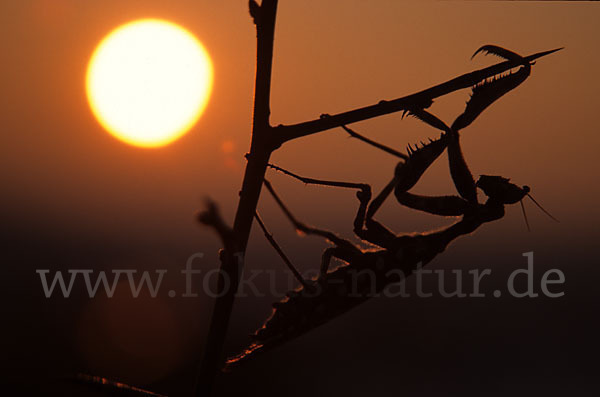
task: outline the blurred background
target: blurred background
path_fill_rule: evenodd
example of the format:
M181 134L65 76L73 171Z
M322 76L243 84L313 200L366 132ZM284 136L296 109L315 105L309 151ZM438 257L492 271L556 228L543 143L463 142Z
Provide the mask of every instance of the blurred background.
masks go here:
M58 379L79 371L110 377L173 396L187 395L193 386L196 359L201 355L212 304L210 296L169 298L167 290L185 291L185 280L180 273L191 254L205 254L193 266L206 272L217 267L220 243L211 231L196 224L193 217L207 195L218 202L227 221L233 220L250 140L256 35L245 1L119 1L29 0L0 3L1 86L0 209L5 244L1 282L3 387L27 393L84 395L85 389L63 385ZM532 232L527 231L518 206L509 207L505 218L455 242L429 266L433 269L462 270L493 269L481 288L487 298L379 298L219 379L216 394L307 395L396 395L400 392L424 395L474 394L497 395L592 395L597 368L598 192L598 135L599 4L582 2L511 2L281 1L278 8L272 90L272 124L291 124L407 95L498 61L494 56L469 58L482 44L497 44L524 55L564 46L563 51L538 60L526 82L497 102L462 134L463 151L473 173L509 176L517 184L531 186L534 197L561 221L558 225L526 201ZM124 144L105 132L90 112L84 89L85 68L96 45L112 28L145 16L166 19L186 27L202 41L211 56L215 72L212 97L202 118L185 137L160 149L142 149ZM338 128L289 143L273 154L272 162L305 176L370 183L377 192L391 177L397 160L355 140ZM237 299L227 340L226 352L236 353L271 312L272 285L285 292L289 279L282 263L255 227L250 238L245 274L262 273L254 279L264 296ZM83 283L76 284L70 298L44 296L36 269L65 270L70 269L106 269L167 270L159 296L132 298L127 284L119 285L113 298L87 296ZM308 186L271 172L268 176L297 217L350 238L357 203L353 192ZM505 287L509 273L526 265L522 252L534 251L536 288L544 272L557 267L566 275L563 298L493 298L491 291ZM317 269L325 243L317 238L298 237L266 194L259 203L259 211L276 238L303 273ZM408 144L439 134L416 120L396 114L352 125L357 131L401 150ZM377 217L397 233L432 230L454 221L409 210L390 199ZM425 194L454 194L445 155L423 177L415 192ZM430 110L449 124L463 110L469 89L436 100ZM437 279L431 279L424 289L435 290ZM277 272L273 283L266 275L267 269Z

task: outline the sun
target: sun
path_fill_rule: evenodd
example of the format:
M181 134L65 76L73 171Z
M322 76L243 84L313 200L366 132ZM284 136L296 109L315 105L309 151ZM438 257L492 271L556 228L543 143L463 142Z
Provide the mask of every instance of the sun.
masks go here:
M154 19L141 19L122 25L108 34L96 48L89 62L86 75L86 93L92 112L103 127L115 137L129 144L142 147L159 147L169 144L184 135L197 121L203 112L210 95L213 79L213 69L209 55L198 39L183 27L164 20Z

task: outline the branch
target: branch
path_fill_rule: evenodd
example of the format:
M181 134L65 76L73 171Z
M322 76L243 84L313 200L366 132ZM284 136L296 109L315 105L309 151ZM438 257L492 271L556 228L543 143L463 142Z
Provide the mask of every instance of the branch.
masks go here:
M250 13L256 25L257 37L257 60L251 145L237 209L232 232L231 248L226 247L221 256L218 291L211 318L203 356L199 364L195 395L207 397L211 394L215 379L222 362L222 351L235 298L243 268L245 252L265 173L270 156L274 149L272 136L274 130L269 126L270 106L270 94L273 48L277 4L277 0L263 0L259 6L255 0L249 0ZM229 283L225 289L225 277Z
M376 104L334 115L319 118L314 120L291 125L281 125L275 128L279 146L288 141L337 127L396 112L406 110L428 108L434 99L461 89L471 87L484 80L518 66L526 62L530 63L537 59L563 49L559 48L552 50L536 53L528 56L521 60L511 60L502 62L489 67L471 72L416 93L389 101L381 101Z

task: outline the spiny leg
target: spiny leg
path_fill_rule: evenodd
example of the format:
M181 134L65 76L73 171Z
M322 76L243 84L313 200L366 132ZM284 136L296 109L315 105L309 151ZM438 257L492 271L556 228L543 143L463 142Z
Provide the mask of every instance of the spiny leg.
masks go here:
M427 144L413 149L409 144L408 149L408 156L359 134L346 126L341 127L352 136L380 149L403 159L405 161L399 163L396 168L395 177L371 203L367 212L367 219L371 219L374 214L389 195L392 190L396 190L397 195L402 195L415 185L426 170L441 154L447 147L451 130L445 123L436 116L423 109L406 110L403 115L407 113L410 115L443 132L443 136L436 140L432 140Z
M396 190L396 195L405 193L416 184L425 171L441 154L446 147L447 136L443 135L439 140L433 141L419 149L412 150L409 145L410 155L402 157L407 161L398 164L395 172L395 176L375 199L370 203L367 213L367 220L371 220L375 213L391 193L392 191ZM407 114L416 118L435 128L440 130L447 134L450 132L450 128L439 118L423 109L417 109L415 110L408 110L403 113L403 117ZM373 143L377 147L382 146L381 144ZM368 138L361 137L362 141ZM436 146L433 151L431 146ZM353 131L353 135L359 135ZM345 129L348 130L345 126L341 126Z
M439 157L443 153L447 146L449 141L449 129L444 122L432 114L424 110L419 110L411 111L410 115L414 116L432 126L443 131L441 137L434 140L430 139L428 143L421 142L422 146L420 147L416 145L415 148L408 146L409 158L403 163L398 164L395 171L397 182L395 189L396 195L403 194L415 186L424 173Z
M409 112L410 115L444 132L441 138L435 141L430 140L430 144L424 144L423 147L414 149L409 146L409 156L397 155L406 161L398 164L394 177L369 205L364 224L365 228L355 226L355 233L363 239L383 247L387 247L394 243L396 235L380 223L373 219L374 215L394 190L399 202L413 208L437 214L440 208L451 207L442 214L461 215L463 211L462 199L458 198L449 200L445 197L435 198L428 198L412 195L406 192L415 185L425 171L441 154L447 146L447 140L450 129L445 123L434 115L422 109L418 109ZM349 128L342 126L350 135L392 154L399 153L387 147L362 136ZM355 225L362 225L358 221ZM453 208L459 205L458 209Z
M306 288L310 288L310 286L305 280L283 251L272 235L267 229L262 220L258 212L255 212L255 218L257 222L262 230L266 238L271 245L282 259L292 273L301 284Z
M437 215L450 216L455 216L464 215L467 210L470 206L467 201L457 196L445 196L435 197L415 195L407 192L405 192L397 196L399 202L408 207ZM366 228L355 233L365 240L386 248L390 248L395 246L397 237L394 233L377 221L373 219L373 217L381 205L394 189L396 180L394 178L371 203L367 211L365 223Z
M459 194L469 202L476 204L477 199L475 182L461 151L459 138L458 129L448 127L445 123L434 115L422 109L409 112L411 115L437 129L444 131L445 135L440 139L446 146L448 150L451 176ZM406 184L397 187L396 194L399 202L409 207L440 215L460 215L464 213L464 204L460 198L453 196L432 197L413 195L407 192L412 186ZM442 152L438 150L434 158L430 158L428 163L424 162L414 175L418 178L413 182L413 186L418 179ZM479 115L469 113L469 124ZM457 125L457 121L463 119L466 111L456 119L452 126Z
M437 129L443 131L444 135L439 139L423 145L423 147L414 149L408 146L409 156L407 156L379 143L373 141L361 135L345 126L342 126L350 135L382 150L400 157L406 161L398 164L394 178L371 203L367 211L366 218L367 222L371 221L375 213L387 198L391 192L395 190L398 200L403 203L405 195L412 200L406 200L407 204L412 203L409 207L426 210L431 207L428 202L422 204L413 198L423 197L411 195L406 192L415 185L426 170L441 154L447 146L451 129L439 118L423 109L415 109L404 112L414 117ZM371 226L378 227L374 224Z
M403 112L403 118L406 113L407 114L416 118L437 129L446 133L450 132L450 128L440 119L436 116L423 109L416 109Z
M382 247L392 247L398 236L373 218L375 214L394 189L397 183L396 177L392 179L370 204L371 190L369 185L359 183L328 181L311 178L303 177L277 166L269 164L270 167L305 183L320 185L362 189L357 193L360 203L354 224L354 231L357 236L364 240ZM412 207L435 214L450 216L463 215L468 204L462 198L453 196L435 197L416 196L406 193L411 196L423 199ZM336 247L332 247L324 252L322 260L322 269L321 274L325 274L332 256L346 260L347 252Z
M467 104L464 112L456 118L451 127L453 131L460 131L472 123L481 113L498 99L518 86L528 78L531 72L531 65L536 62L529 63L520 55L504 48L493 45L484 45L477 50L473 55L471 59L481 52L488 54L492 54L508 60L517 61L522 61L522 67L515 73L510 72L499 77L483 81L472 88L472 95Z
M410 115L443 132L445 134L439 139L416 149L409 148L409 155L405 162L398 164L394 178L369 205L365 220L366 230L354 230L362 239L384 246L393 241L395 235L381 224L373 219L374 215L393 190L398 201L407 207L442 216L456 216L463 215L469 207L469 203L457 196L448 196L434 197L415 195L408 192L418 181L429 166L437 159L452 140L452 131L444 122L434 115L422 109L417 109L409 112ZM343 127L350 134L376 147L381 147L382 145L361 136L348 128ZM382 150L389 152L384 146Z
M500 98L517 87L527 79L531 71L531 64L517 53L495 45L484 45L474 53L472 58L480 52L492 54L510 60L522 61L522 67L515 73L509 73L497 78L480 83L472 89L472 95L466 105L464 112L457 117L451 127L452 132L448 149L451 174L458 193L472 204L477 204L477 196L474 178L468 168L460 147L459 136L459 131L472 124L483 111Z
M399 164L395 172L398 182L394 189L394 193L399 203L410 208L442 216L456 216L463 215L468 207L468 203L460 197L454 196L430 196L416 195L408 192L420 179L425 172L437 159L447 147L450 152L450 147L453 143L456 135L445 123L434 115L424 110L411 111L411 115L444 132L440 138L412 151L410 158L405 164Z
M442 216L463 216L470 206L469 202L458 196L430 196L416 195L408 192L420 179L425 172L435 161L447 147L449 152L451 173L458 190L471 181L471 188L475 191L475 184L462 156L456 134L447 127L443 127L446 131L440 138L412 152L408 161L404 164L398 164L395 174L397 182L394 188L394 193L399 203L410 208ZM441 128L446 125L435 116L425 111L414 113L419 119L426 120L428 124ZM375 212L369 209L367 217ZM372 202L374 203L379 199L377 198Z
M371 203L368 207L365 222L365 229L355 232L363 239L383 247L393 247L397 236L391 231L377 221L372 218L393 190L399 202L407 207L437 215L448 216L455 216L464 215L469 207L469 203L465 200L457 196L422 196L409 193L405 191L401 192L395 189L397 181L394 177Z
M458 216L463 215L472 205L466 200L457 196L428 196L409 193L407 187L413 186L424 172L423 169L412 184L396 185L394 189L394 193L398 202L406 207L436 215L445 216ZM367 218L375 212L368 209ZM377 200L376 198L373 203Z
M415 109L413 110L405 110L402 117L407 114L416 118L435 128L447 133L451 129L441 120L434 115L422 109ZM395 156L403 159L408 160L410 156L389 147L378 142L372 140L344 125L340 126L352 137L360 140L370 145Z

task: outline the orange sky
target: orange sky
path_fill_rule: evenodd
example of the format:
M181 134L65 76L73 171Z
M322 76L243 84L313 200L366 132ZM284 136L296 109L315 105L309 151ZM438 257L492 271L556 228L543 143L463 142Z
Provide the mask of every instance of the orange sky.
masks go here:
M152 232L166 222L175 222L182 235L198 232L188 221L201 196L209 194L223 203L226 212L232 213L244 163L242 156L248 146L254 64L254 33L243 1L222 3L194 1L90 2L36 0L4 3L2 17L4 95L2 101L3 138L1 178L10 188L3 198L15 214L19 212L52 223L56 218L76 214L72 227L112 228L115 213L132 221L123 233ZM594 113L599 82L594 77L600 63L600 55L594 50L598 33L594 15L597 4L481 3L411 3L388 1L374 7L364 2L327 3L283 1L279 8L274 61L272 108L272 124L297 122L407 94L496 61L490 57L468 61L473 51L484 43L495 43L525 54L565 45L566 51L541 60L525 84L496 104L465 132L464 150L474 173L498 173L532 186L535 195L566 222L599 215L594 205L598 190L589 183L598 179L595 150L599 141ZM86 105L83 83L84 71L92 50L104 34L119 24L141 17L162 17L183 25L196 34L208 48L215 65L215 86L210 104L202 119L186 137L164 149L145 150L123 145L103 132ZM331 131L284 146L274 157L275 162L305 174L322 177L368 181L378 186L391 175L394 160L346 138L341 131ZM434 132L412 120L402 121L395 115L355 125L358 130L400 148ZM432 110L449 122L461 110L467 91L437 101ZM423 191L447 192L451 187L443 160L419 188ZM329 205L336 199L310 188L310 199ZM532 211L533 223L547 226L546 221Z
M2 47L0 117L2 124L0 167L2 217L12 226L56 239L167 245L183 257L195 251L209 252L207 266L215 266L219 244L211 232L195 225L193 215L207 194L219 202L228 220L232 220L245 164L243 156L249 145L255 57L255 32L244 1L159 0L119 1L34 0L0 2L0 41ZM494 43L524 55L563 46L567 49L542 59L533 67L530 79L484 112L462 135L463 150L473 174L499 174L531 187L533 195L562 222L556 225L527 202L533 232L527 233L518 207L509 207L506 219L486 227L483 232L456 245L465 256L473 246L497 252L498 240L518 254L530 249L588 250L598 237L599 151L598 105L600 58L598 50L600 3L510 2L291 1L281 0L278 9L272 91L272 124L294 123L406 95L498 61L492 57L468 58L482 44ZM212 98L200 122L184 137L168 147L150 150L125 145L101 129L87 105L84 87L85 72L90 55L103 36L122 23L150 16L177 22L198 36L212 57L215 73ZM377 191L391 177L396 160L347 137L339 128L289 143L274 154L272 162L306 176L371 183ZM351 223L356 207L355 193L307 187L278 175L270 177L290 206L304 219L351 236ZM352 125L358 131L400 149L438 133L414 120L393 115ZM315 265L320 253L314 240L298 240L266 195L258 206L268 224L294 255L312 251L299 261L305 269ZM424 230L451 222L401 208L390 200L378 217L397 232ZM454 194L445 157L427 173L415 191L430 194ZM462 111L468 90L437 100L430 110L448 123ZM266 246L254 229L248 258L256 269L266 262L257 252ZM474 263L485 258L483 253L471 258Z
M156 242L173 241L183 247L214 252L218 246L210 231L198 228L191 217L207 194L219 201L229 219L233 216L249 141L256 37L244 2L160 1L35 1L3 3L1 29L4 53L2 106L3 138L0 175L7 190L1 199L8 218L26 228L53 230L58 224L64 234L98 236L114 241ZM291 123L403 96L497 61L492 57L468 58L481 44L494 43L525 54L563 46L567 49L539 61L527 82L496 103L463 133L463 149L474 174L499 174L532 187L534 195L563 222L556 226L530 205L530 215L535 233L526 233L518 208L510 208L506 219L487 233L490 240L514 231L519 240L549 242L574 231L594 232L592 221L598 219L596 150L600 141L595 115L600 54L595 50L599 30L595 19L598 4L475 2L383 2L376 8L365 2L282 2L279 7L276 35L272 100L272 124ZM83 83L86 66L93 49L106 33L124 22L143 17L159 17L179 23L197 35L212 55L215 71L214 93L201 120L182 140L158 150L141 149L122 144L103 131L88 109ZM274 154L272 162L312 177L370 182L377 191L390 177L396 160L350 139L339 129L289 143ZM356 203L353 193L305 187L278 175L272 177L294 209L308 220L351 235L350 224ZM397 114L353 125L358 131L399 148L437 133L413 119L401 120ZM402 208L390 201L380 215L395 231L423 230L449 222ZM453 193L445 159L439 160L416 188L418 192L441 194ZM431 110L449 123L461 111L468 96L467 90L437 100ZM276 232L294 236L266 196L260 207Z

